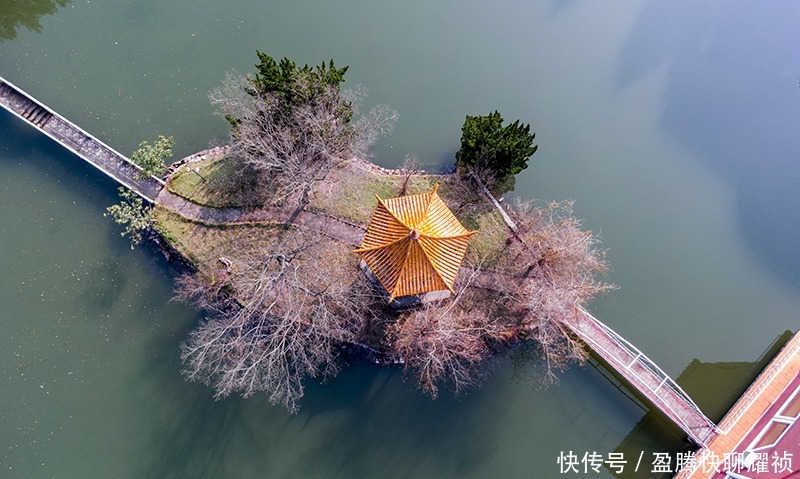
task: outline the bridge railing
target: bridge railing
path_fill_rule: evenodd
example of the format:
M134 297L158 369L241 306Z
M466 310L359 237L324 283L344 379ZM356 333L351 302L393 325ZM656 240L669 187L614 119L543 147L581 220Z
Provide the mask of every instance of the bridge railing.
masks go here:
M581 335L581 338L597 351L603 351L608 359L615 362L613 366L626 370L636 377L642 378L631 368L635 363L647 370L655 377L658 384L655 388L651 387L648 381L643 380L639 381L654 397L659 397L659 391L663 388L667 388L702 421L701 425L689 424L681 411L677 411L666 401L659 401L661 407L666 408L673 420L698 444L705 447L710 439L719 432L719 428L709 419L702 412L690 397L667 374L645 355L629 342L606 325L592 316L585 308L577 306L581 314L599 328L619 347L626 351L634 359L624 362L592 337ZM473 171L472 176L485 194L500 213L505 223L509 229L519 240L524 242L517 234L517 229L516 225L494 196Z
M4 78L0 75L0 85L6 85L16 93L34 104L38 105L49 113L61 123L117 157L126 165L133 168L138 172L143 172L142 167L132 161L126 156L106 144L45 105L34 97L19 87ZM83 153L60 139L45 128L38 127L20 113L6 105L2 104L8 111L27 123L31 124L44 134L60 143L74 153L92 163ZM98 168L104 173L119 183L132 190L150 202L154 202L154 198L150 198L133 185L124 179L102 168ZM162 188L165 184L164 180L154 176L150 176L146 181L154 181Z
M695 442L702 446L706 446L708 442L719 430L715 423L709 420L687 393L666 373L656 364L637 348L611 328L597 319L583 307L579 305L578 309L582 315L598 327L633 359L619 358L616 353L610 351L599 342L590 337L582 337L593 348L604 351L609 358L613 358L616 362L615 366L628 371L634 376L641 379L642 385L655 396L660 398L662 394L661 389L668 389L676 396L702 420L703 424L699 425L687 421L684 413L675 409L668 401L662 401L661 405L671 412L674 420L679 421L683 430L687 432ZM653 387L651 382L642 377L632 366L638 365L647 370L656 380L658 385Z

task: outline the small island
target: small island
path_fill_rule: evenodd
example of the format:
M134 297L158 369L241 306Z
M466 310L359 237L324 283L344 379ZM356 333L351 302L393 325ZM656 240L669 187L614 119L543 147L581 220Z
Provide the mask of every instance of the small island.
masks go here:
M178 279L177 296L207 311L206 317L181 345L185 377L208 384L219 399L235 392L247 397L263 391L272 402L297 412L307 378L322 380L339 372L345 357L360 353L384 364L402 364L418 381L421 388L435 397L443 385L458 392L481 379L487 359L507 355L537 361L544 381L554 381L556 372L571 362L585 360L587 351L564 324L594 297L614 287L602 280L608 264L596 237L582 229L568 202L537 206L525 201L502 207L495 197L513 189L513 179L537 149L529 126L518 121L504 126L500 112L466 118L453 173L433 174L419 170L411 160L395 171L369 162L369 147L390 131L397 114L383 105L363 113L359 107L365 92L340 90L347 69L330 62L309 68L258 52L257 72L250 76L229 75L209 98L231 126L230 144L188 157L166 168L163 161L171 154L172 139L162 137L152 146L144 142L132 158L150 175L166 176L166 186L152 210L130 192L108 211L136 241L144 230L154 232L165 248L178 254L190 268Z

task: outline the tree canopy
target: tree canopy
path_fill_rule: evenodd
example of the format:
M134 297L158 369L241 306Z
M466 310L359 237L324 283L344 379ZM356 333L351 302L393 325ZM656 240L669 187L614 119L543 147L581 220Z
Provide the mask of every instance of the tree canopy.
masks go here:
M507 183L512 177L526 168L528 160L536 151L538 146L534 144L535 133L531 133L529 124L522 124L519 119L509 125L503 126L503 119L499 111L482 116L467 116L462 129L461 147L456 154L457 166L460 172L464 173L470 170L484 171L493 177L497 184Z
M210 285L197 275L186 275L179 280L179 298L194 301L210 314L181 346L184 373L188 379L202 381L213 388L218 399L236 392L248 397L263 390L272 403L284 405L290 412L297 412L306 377L322 379L336 374L340 368L339 353L343 343L356 341L367 320L374 301L378 298L365 275L352 274L353 260L307 232L297 230L294 235L282 235L280 231L261 240L276 243L244 246L235 250L236 255L226 259L225 268L216 274L218 285ZM224 288L236 298L217 293Z
M165 137L161 135L153 146L146 141L140 143L139 148L131 155L131 161L142 168L139 174L139 179L145 179L152 176L161 177L167 173L166 160L172 157L172 147L174 143L173 137Z
M154 227L155 223L150 209L144 203L141 197L131 190L120 186L118 189L121 200L119 203L109 206L104 216L110 216L116 223L125 227L121 234L123 237L128 236L131 242L132 249L142 241L144 233L149 229Z
M300 67L287 57L279 61L258 50L259 62L254 76L228 75L222 86L211 92L210 97L212 102L232 125L232 139L233 153L258 180L259 192L265 202L277 203L297 197L302 205L312 183L320 180L336 165L353 157L365 157L369 147L382 135L390 132L397 113L383 106L373 108L367 115L358 116L358 95L346 95L339 91L348 67L337 68L332 60L313 67L306 65Z
M295 62L285 57L279 62L263 52L257 51L260 62L255 65L258 71L255 76L253 82L255 89L252 93L261 96L272 94L280 96L290 105L297 105L312 102L318 97L324 95L328 87L333 87L338 93L341 84L345 81L344 77L349 67L336 68L332 59L327 64L324 62L312 68L307 64L299 68ZM341 107L349 107L348 103L343 101Z

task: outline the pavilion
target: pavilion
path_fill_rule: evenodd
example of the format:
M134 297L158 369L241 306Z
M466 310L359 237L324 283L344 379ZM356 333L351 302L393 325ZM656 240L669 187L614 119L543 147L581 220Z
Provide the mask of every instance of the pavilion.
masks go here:
M438 183L427 193L382 200L376 193L378 203L365 236L360 247L353 251L360 256L389 295L390 302L399 297L439 291L454 293L453 286L470 238L476 232L467 230L444 203L438 194Z

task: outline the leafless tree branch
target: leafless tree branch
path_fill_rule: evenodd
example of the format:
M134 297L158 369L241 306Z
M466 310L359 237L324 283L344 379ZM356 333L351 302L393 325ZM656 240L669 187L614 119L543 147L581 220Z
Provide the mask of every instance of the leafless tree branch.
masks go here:
M337 85L314 85L318 92L309 103L289 104L279 95L267 93L261 95L255 94L251 79L230 72L225 78L222 85L211 92L209 98L220 114L232 122L232 153L243 161L243 165L259 176L260 191L273 203L283 202L290 198L298 198L302 207L313 184L323 179L330 170L342 162L354 157L367 158L370 147L382 136L390 133L398 114L383 104L375 107L364 115L358 115L359 103L365 94L364 88L350 95L341 95ZM306 79L300 78L294 88L299 92L310 89Z
M304 238L300 241L283 243L269 251L243 252L240 257L230 259L230 274L225 286L232 289L231 296L215 294L221 290L212 284L203 289L201 280L183 280L179 296L186 298L201 298L200 303L210 314L182 345L181 356L184 363L184 373L188 379L206 383L214 389L216 398L223 398L234 392L248 397L259 391L266 392L271 402L282 405L292 412L298 411L298 400L304 393L304 378L324 378L335 374L339 371L338 356L342 344L356 341L364 327L367 306L374 300L375 295L363 276L350 274L346 269L340 274L329 275L330 270L321 268L312 258L324 258L319 245Z
M520 335L536 342L537 348L545 366L544 382L556 381L555 373L573 362L583 362L587 356L584 345L574 337L567 325L579 315L577 307L588 303L597 295L611 291L615 287L602 279L608 270L605 252L599 248L599 240L589 231L583 230L579 221L572 215L572 202L552 203L544 208L536 208L529 202L517 202L510 212L517 224L521 241L513 242L511 246L512 262L512 276L520 279L517 286L508 288L509 293L507 299L511 308L517 309L522 318Z

